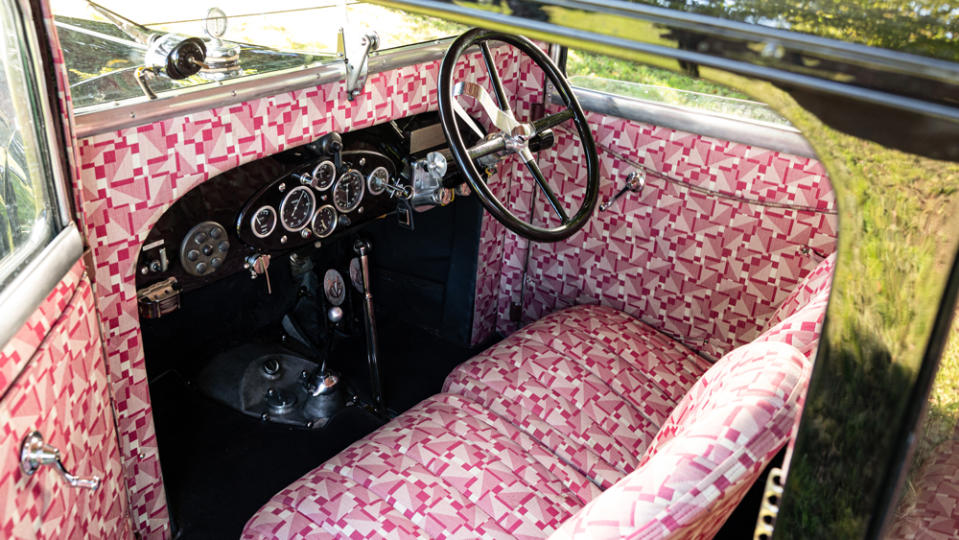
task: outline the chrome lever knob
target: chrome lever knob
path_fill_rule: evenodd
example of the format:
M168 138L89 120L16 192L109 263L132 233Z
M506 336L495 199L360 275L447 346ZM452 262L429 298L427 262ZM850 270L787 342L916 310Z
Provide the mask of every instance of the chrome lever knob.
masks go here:
M101 481L100 476L82 477L74 476L67 471L61 460L60 450L51 445L44 443L42 436L37 430L25 436L21 444L20 455L20 470L27 476L32 476L41 466L48 465L54 466L61 476L71 487L95 490L99 488Z
M623 187L612 197L604 203L600 205L599 210L604 212L608 210L616 201L628 192L638 193L645 187L646 175L645 171L631 171L626 179Z

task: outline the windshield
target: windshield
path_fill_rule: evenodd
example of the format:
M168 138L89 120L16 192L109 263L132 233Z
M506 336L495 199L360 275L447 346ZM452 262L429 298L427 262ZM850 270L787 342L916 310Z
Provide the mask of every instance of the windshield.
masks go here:
M160 3L105 0L97 4L156 35L176 34L178 38L199 38L205 41L209 61L216 51L238 54L237 67L223 70L203 70L179 81L165 76L148 77L148 87L160 98L170 90L201 86L258 74L340 61L337 52L339 27L345 27L350 37L374 31L379 35L379 51L455 35L464 27L445 21L407 13L363 2L297 1L269 4L259 1L168 0ZM62 48L74 104L80 114L84 108L131 99L147 99L136 77L137 68L144 66L149 47L128 28L123 28L85 0L51 0ZM225 25L209 24L211 8L219 8L226 16Z

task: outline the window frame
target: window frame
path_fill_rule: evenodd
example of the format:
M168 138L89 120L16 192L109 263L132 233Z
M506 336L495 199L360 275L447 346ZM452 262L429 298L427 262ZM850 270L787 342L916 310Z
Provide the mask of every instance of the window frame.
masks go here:
M5 314L0 320L0 347L7 343L82 255L83 246L82 237L72 219L62 140L56 129L60 124L55 120L51 103L57 100L56 85L49 85L46 76L51 76L50 63L44 70L44 55L38 37L38 22L34 17L29 0L2 0L12 16L11 26L15 27L26 79L26 92L32 101L31 106L35 122L32 127L38 146L36 151L42 170L46 201L49 212L45 234L39 235L32 233L28 242L14 248L11 254L15 257L3 266L8 275L0 275L0 309Z

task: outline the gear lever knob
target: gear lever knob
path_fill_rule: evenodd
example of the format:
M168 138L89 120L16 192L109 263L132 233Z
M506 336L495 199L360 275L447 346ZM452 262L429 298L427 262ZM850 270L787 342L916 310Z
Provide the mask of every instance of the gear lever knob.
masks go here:
M342 320L343 316L343 310L338 306L334 306L329 309L327 314L330 321L335 324Z

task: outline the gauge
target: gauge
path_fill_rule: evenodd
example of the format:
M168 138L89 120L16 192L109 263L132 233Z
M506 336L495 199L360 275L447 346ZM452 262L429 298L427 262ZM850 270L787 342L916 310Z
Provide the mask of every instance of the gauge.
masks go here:
M326 205L319 208L312 220L311 227L316 236L322 238L330 235L335 230L337 222L337 215L333 205Z
M381 166L374 169L367 179L367 187L370 194L375 195L379 195L383 193L387 184L389 183L390 176L388 170L384 167Z
M280 221L284 228L291 232L296 232L301 230L310 222L316 203L315 195L308 186L297 186L288 192L281 203L279 211L280 215Z
M253 234L258 238L264 238L268 236L274 231L277 221L277 215L275 210L272 206L264 205L257 210L251 219L250 224Z
M337 306L341 305L345 301L346 289L345 282L341 274L336 269L328 269L324 276L323 285L325 294L327 299L332 305Z
M336 175L336 169L334 164L330 160L320 162L313 170L312 175L313 180L312 184L315 189L322 191L328 189L334 182Z
M364 194L365 186L365 182L361 173L352 169L342 175L336 183L333 189L333 201L336 209L344 213L352 212L360 203Z

